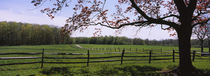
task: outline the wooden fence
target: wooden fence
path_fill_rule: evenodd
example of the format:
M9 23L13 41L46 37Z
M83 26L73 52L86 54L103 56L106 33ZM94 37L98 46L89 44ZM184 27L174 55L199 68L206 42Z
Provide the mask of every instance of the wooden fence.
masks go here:
M175 62L175 60L179 58L179 56L175 54L179 53L174 51L176 50L172 50L172 52L164 53L163 53L161 49L161 53L153 53L153 51L151 50L147 50L147 52L138 52L138 49L136 49L136 51L125 52L127 51L124 49L120 52L116 52L116 49L115 52L99 53L90 53L90 49L87 50L87 53L45 53L45 48L44 50L43 48L41 53L0 53L0 55L42 55L39 57L0 57L0 60L8 60L25 59L40 59L40 61L33 62L29 62L13 63L1 64L0 62L0 66L10 65L27 64L35 64L40 63L41 68L45 67L44 66L44 64L80 64L78 63L86 64L88 67L90 63L110 62L120 62L120 64L122 64L126 61L148 61L149 64L152 63L153 60L172 60L170 61ZM46 59L87 59L87 61L79 62L48 62L44 60ZM44 55L84 55L87 57L48 57ZM102 54L120 54L122 55L112 56L94 57L89 56L92 55L100 55ZM91 61L91 59L106 59L108 58L118 58L120 59L112 60L103 60ZM201 55L195 55L197 54L196 51L193 51L192 54L192 61L195 61L195 57ZM124 54L133 54L131 53L140 54L144 54L140 56L127 56ZM138 58L143 58L141 59L124 59L127 58L135 58L133 57ZM154 59L151 57L169 57L167 58L154 58ZM163 55L164 54L166 55Z

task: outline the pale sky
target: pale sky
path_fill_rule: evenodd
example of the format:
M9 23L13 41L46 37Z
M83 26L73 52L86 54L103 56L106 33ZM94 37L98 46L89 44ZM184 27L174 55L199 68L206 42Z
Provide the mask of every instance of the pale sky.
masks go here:
M56 15L55 19L52 20L44 14L40 12L40 9L47 6L39 7L35 7L31 4L31 0L0 0L0 21L11 21L28 23L43 24L53 25L55 26L62 27L65 23L65 19L69 16L71 16L71 12L72 10L68 8L64 8L63 10ZM177 37L170 37L169 33L174 33L174 31L170 32L162 30L161 29L160 27L154 27L150 28L150 27L141 28L140 31L138 27L131 27L131 26L121 29L120 35L116 30L100 26L95 26L97 27L90 27L86 30L83 32L76 31L72 36L75 37L90 37L94 35L92 34L96 31L95 28L103 28L101 34L103 36L107 35L116 36L125 36L129 38L137 38L154 40L154 39L158 40L167 39L177 39Z

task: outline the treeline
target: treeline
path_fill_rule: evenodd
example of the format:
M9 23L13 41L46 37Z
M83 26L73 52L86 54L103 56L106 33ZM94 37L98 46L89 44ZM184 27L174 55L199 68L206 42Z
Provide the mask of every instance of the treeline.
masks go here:
M9 22L0 22L0 45L37 45L54 44L67 43L67 40L70 38L66 36L64 40L60 32L61 30L62 29L55 27L53 27L46 25L31 24L25 23Z
M70 43L75 44L106 44L121 45L153 45L168 46L178 46L178 40L174 39L158 40L151 40L145 39L145 40L137 38L131 39L132 38L122 37L117 37L109 36L106 36L102 37L93 37L89 38L85 37L80 37L72 38L70 39ZM200 47L200 41L196 39L192 39L191 41L192 47ZM208 47L208 41L206 38L204 41L204 47Z
M75 37L71 38L68 36L63 37L61 34L61 28L51 26L47 25L30 24L26 23L8 22L0 22L0 45L36 45L63 44L103 44L122 45L153 45L172 46L178 46L178 41L173 39L161 40L151 40L145 39L145 40L138 38L130 39L132 38L122 37L105 36L103 37ZM199 40L194 39L190 41L193 47L199 47L200 42L199 41ZM207 47L208 47L208 42L206 39L204 42L204 46Z
M133 46L133 44L138 45L143 45L144 44L144 40L140 39L130 39L126 37L117 37L109 36L105 36L103 37L89 37L91 38L85 37L81 37L71 38L71 43L74 44L107 44L122 45L128 45L132 44Z
M161 41L155 40L147 40L149 39L144 40L139 38L135 38L133 39L125 37L117 37L109 36L105 36L103 37L89 37L91 38L85 37L81 37L71 38L71 39L70 43L75 44L106 44L121 45L161 45L174 46L178 45L177 40L167 39L169 40L159 40Z

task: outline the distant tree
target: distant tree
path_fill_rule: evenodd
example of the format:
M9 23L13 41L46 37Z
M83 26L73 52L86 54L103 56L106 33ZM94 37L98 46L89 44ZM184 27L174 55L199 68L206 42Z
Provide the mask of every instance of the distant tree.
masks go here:
M92 44L96 44L96 39L98 38L94 37L91 37L90 42L88 43Z
M207 36L207 27L204 25L200 25L202 26L197 26L193 28L193 34L195 34L197 38L200 42L201 53L202 52L203 52L204 45L202 44L204 44L204 40Z

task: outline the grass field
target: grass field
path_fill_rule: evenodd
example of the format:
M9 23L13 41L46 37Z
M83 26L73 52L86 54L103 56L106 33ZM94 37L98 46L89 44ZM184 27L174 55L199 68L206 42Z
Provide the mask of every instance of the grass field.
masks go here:
M133 76L140 75L144 76L145 73L148 72L166 71L172 69L178 65L178 59L176 59L174 63L172 60L161 60L153 61L149 64L147 60L149 59L147 58L142 58L134 57L133 59L145 59L145 61L124 61L122 65L120 65L120 61L116 62L90 63L88 68L86 64L87 63L79 64L44 64L44 68L42 70L40 67L41 63L32 64L10 65L4 66L0 66L0 76L17 76L15 75L24 76L39 76L46 75L46 76L50 75L61 76L65 75L76 76L82 76L86 75L91 76L111 76L115 75L120 76ZM47 45L25 46L0 46L0 53L41 53L43 48L45 49L45 53L87 53L87 48L91 49L90 50L90 57L94 57L115 56L121 56L122 49L125 49L126 54L125 55L125 56L143 56L148 55L150 49L151 51L152 49L152 53L158 53L160 54L171 53L174 48L178 53L177 48L177 47L158 46L140 45L106 45L80 44L81 48L77 46L79 45L73 44L71 45ZM195 62L193 62L193 65L197 68L205 71L209 73L210 73L210 57L201 57L200 54L196 54L199 56L195 58ZM17 59L15 60L0 60L0 64L16 63L27 62L41 61L41 59ZM85 62L88 60L86 59L44 59L44 61L49 62ZM45 57L87 57L87 55L45 55ZM41 55L0 55L0 57L41 57ZM105 58L107 59L99 59L101 60L119 60L122 58ZM106 54L96 55L93 53L108 53L111 52L120 52L118 53ZM130 52L143 52L142 54L136 53L127 53ZM98 59L90 59L90 61L95 61L100 60ZM198 50L201 48L192 48L192 50ZM164 58L162 57L152 57L152 59L160 58ZM206 53L208 50L206 47L204 50ZM126 57L124 59L131 59L131 58L130 57L126 58ZM171 57L165 57L168 58L173 58ZM154 56L156 55L151 55Z

